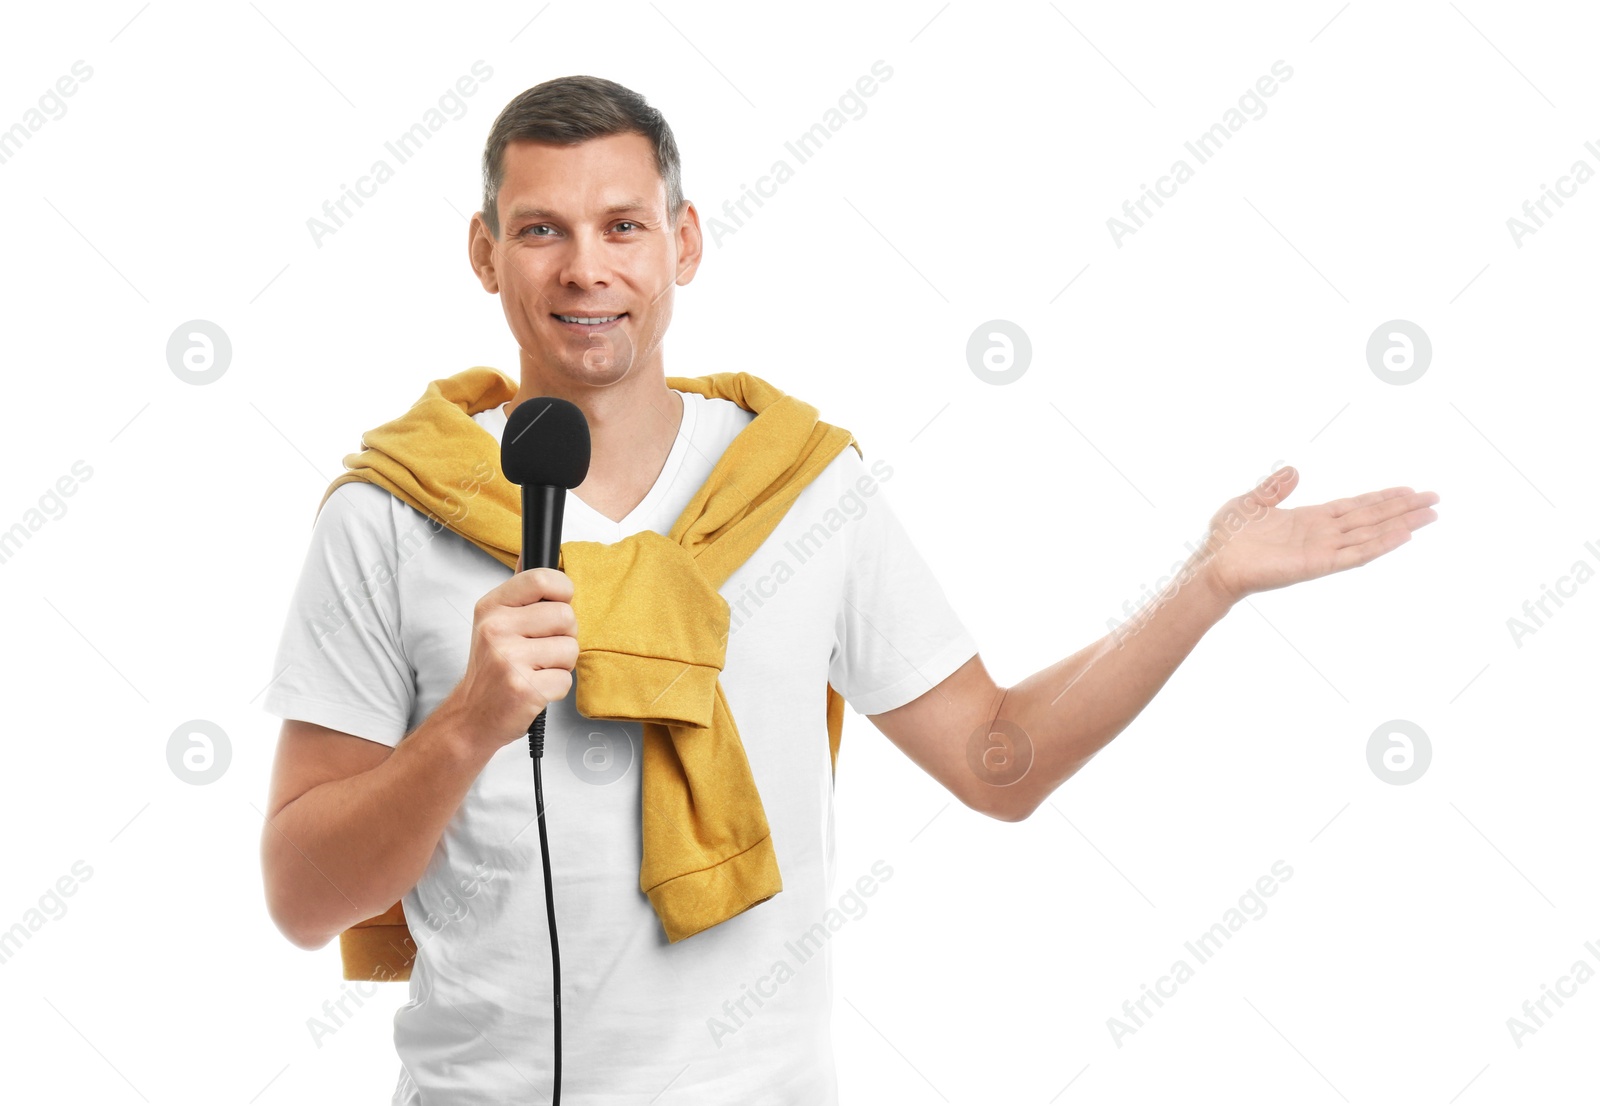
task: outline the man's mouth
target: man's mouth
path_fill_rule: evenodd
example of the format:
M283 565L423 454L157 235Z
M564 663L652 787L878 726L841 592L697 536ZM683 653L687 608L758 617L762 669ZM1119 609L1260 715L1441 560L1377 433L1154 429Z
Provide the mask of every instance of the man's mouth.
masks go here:
M582 327L602 327L613 323L626 316L626 312L618 314L606 315L568 315L553 313L553 317L564 324Z

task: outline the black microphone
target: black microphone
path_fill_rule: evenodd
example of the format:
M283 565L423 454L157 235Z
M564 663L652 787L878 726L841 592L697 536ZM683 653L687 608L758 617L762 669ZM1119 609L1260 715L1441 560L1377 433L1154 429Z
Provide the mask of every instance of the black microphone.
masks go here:
M558 567L565 493L583 482L590 463L590 439L586 418L577 406L562 398L545 396L524 400L510 414L502 439L501 458L502 472L509 481L521 486L522 570ZM542 710L529 726L530 756L537 760L542 757L546 711Z
M566 492L584 482L590 462L590 438L586 418L576 405L556 397L541 397L524 400L510 415L502 438L501 463L505 477L522 488L522 570L538 567L558 568L561 525Z
M591 448L587 419L576 405L557 397L541 397L524 400L510 414L502 440L501 463L504 476L522 488L522 570L539 567L558 568L565 493L584 481L589 467ZM529 727L529 751L533 762L537 814L551 945L554 1022L554 1074L552 1106L559 1106L562 1064L561 1047L560 966L540 766L543 752L546 711L542 709Z

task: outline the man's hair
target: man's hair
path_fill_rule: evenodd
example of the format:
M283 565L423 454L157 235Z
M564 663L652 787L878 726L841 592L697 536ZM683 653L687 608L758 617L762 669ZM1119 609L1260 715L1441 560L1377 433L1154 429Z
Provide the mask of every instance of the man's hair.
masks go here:
M504 156L507 145L515 141L531 141L573 146L591 139L626 133L640 134L653 145L657 170L664 183L668 220L675 222L685 207L678 150L672 131L664 116L638 93L607 79L583 74L551 79L522 92L505 106L491 127L483 157L483 218L496 240L501 236L497 208L498 194L504 180Z

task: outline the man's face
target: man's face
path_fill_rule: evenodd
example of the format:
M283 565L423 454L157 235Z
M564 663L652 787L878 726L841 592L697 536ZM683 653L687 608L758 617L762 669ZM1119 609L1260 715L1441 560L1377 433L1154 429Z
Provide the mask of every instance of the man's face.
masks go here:
M571 146L516 141L505 149L503 182L498 198L499 240L492 239L479 214L474 216L468 251L485 289L499 294L506 317L527 362L537 364L545 374L587 386L608 386L641 367L661 368L661 343L671 317L675 286L690 282L700 259L701 239L697 213L690 204L675 228L667 217L664 182L656 170L652 146L642 135L629 133L590 140Z

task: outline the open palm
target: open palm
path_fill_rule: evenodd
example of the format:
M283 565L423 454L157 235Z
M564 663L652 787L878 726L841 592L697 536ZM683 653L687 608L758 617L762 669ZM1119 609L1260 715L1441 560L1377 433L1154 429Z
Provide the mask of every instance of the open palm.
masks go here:
M1257 592L1275 589L1365 564L1409 541L1411 532L1438 519L1431 506L1440 500L1437 494L1398 486L1313 506L1284 509L1277 507L1296 487L1299 475L1292 467L1279 470L1247 494L1230 500L1213 516L1208 540L1198 556L1208 583L1230 603Z

